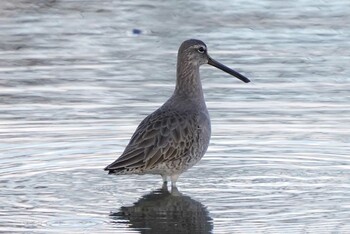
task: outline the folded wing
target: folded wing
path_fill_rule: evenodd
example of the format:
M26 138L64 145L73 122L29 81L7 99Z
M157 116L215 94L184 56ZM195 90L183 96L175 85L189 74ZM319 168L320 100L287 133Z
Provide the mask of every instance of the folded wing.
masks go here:
M122 155L114 162L105 168L110 173L117 173L121 174L137 170L142 174L142 170L149 170L156 166L159 163L169 162L187 154L192 145L195 138L195 134L198 134L198 123L197 116L184 113L179 113L172 111L162 111L160 112L156 111L141 122L136 130Z

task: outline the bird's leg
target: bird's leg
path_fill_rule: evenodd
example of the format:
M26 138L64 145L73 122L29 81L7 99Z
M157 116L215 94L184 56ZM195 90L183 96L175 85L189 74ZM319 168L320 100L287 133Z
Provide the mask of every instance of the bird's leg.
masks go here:
M161 175L163 180L163 184L167 184L168 180L168 176L166 175Z
M163 180L162 189L163 191L167 191L169 189L167 188L168 176L166 175L161 175Z
M181 191L180 193L177 187L172 186L171 189L171 195L176 196L182 196L182 195Z
M176 183L179 176L179 174L173 174L175 175L171 175L171 186L176 188Z
M181 194L176 186L176 183L179 176L179 174L174 174L176 175L172 175L171 178L171 183L172 181L171 188L171 194L174 196L179 196L183 195Z

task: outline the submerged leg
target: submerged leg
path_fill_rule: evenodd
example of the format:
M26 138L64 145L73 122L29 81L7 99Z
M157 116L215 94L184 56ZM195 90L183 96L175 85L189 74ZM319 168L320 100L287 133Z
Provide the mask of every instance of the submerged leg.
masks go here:
M163 180L163 183L167 183L168 181L168 176L166 175L161 175Z
M164 191L168 191L167 183L168 181L168 176L166 175L161 175L163 180L162 189Z
M182 196L182 195L181 191L180 193L177 187L173 187L172 185L171 190L171 194L174 196Z

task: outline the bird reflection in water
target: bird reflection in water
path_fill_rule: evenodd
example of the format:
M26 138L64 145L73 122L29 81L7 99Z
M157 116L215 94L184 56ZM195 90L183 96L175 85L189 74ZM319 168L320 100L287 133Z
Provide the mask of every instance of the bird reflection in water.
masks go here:
M209 216L209 213L205 206L199 202L194 200L188 196L182 195L176 188L172 188L172 192L169 192L167 186L161 188L141 197L134 205L126 207L121 207L120 211L109 214L115 223L125 223L126 219L130 224L130 228L138 230L143 234L157 233L198 234L212 233L213 225L212 220Z

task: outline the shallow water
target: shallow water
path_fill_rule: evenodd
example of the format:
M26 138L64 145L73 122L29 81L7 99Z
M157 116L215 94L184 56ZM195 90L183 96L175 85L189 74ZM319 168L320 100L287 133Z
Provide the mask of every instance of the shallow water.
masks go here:
M51 233L311 233L350 233L350 68L349 20L350 4L346 1L295 1L291 2L263 1L233 1L224 3L177 1L103 1L37 1L15 0L0 5L0 209L0 232ZM102 169L120 155L139 122L164 102L173 93L177 48L182 41L189 38L199 38L206 42L211 56L251 78L252 83L245 84L212 67L205 66L201 69L206 98L212 121L212 139L207 153L200 163L180 177L178 186L182 195L170 195L168 191L159 190L162 179L158 176L108 176Z

